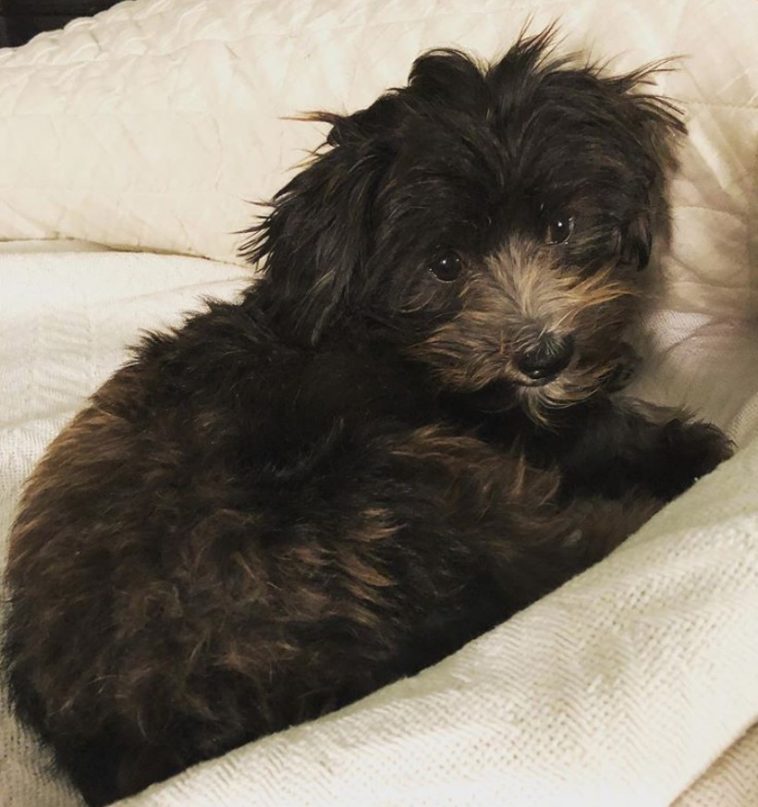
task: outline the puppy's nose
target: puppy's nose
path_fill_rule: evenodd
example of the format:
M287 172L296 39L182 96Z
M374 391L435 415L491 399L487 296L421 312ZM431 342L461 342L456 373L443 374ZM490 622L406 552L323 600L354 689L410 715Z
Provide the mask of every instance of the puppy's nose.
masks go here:
M515 363L519 370L531 379L539 380L555 378L569 363L573 354L574 346L574 339L570 336L562 337L549 334L542 337L537 347L516 356Z

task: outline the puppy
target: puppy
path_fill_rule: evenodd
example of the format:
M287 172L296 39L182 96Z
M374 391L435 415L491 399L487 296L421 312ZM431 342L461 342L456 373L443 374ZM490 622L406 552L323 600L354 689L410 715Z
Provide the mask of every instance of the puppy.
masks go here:
M729 455L727 439L714 427L618 397L633 356L626 337L639 315L653 245L667 241L667 183L683 124L672 104L645 91L652 68L616 77L551 56L551 32L520 39L498 63L484 67L457 50L431 51L414 62L408 84L353 115L318 114L331 128L324 149L274 197L269 213L250 231L244 254L266 271L237 304L214 302L174 332L149 335L52 445L26 486L13 532L6 581L10 596L4 652L11 693L19 717L36 730L91 805L105 804L250 740L333 710L443 658L608 554L664 504Z

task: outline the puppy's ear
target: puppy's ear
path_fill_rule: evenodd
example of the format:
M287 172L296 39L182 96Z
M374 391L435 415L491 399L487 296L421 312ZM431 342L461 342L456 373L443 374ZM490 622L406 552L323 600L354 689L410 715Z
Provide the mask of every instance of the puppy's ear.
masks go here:
M604 80L610 90L621 99L620 111L624 125L633 139L638 155L635 164L642 188L638 209L622 226L620 232L620 258L624 262L643 270L648 264L655 239L668 239L670 232L668 193L669 181L678 164L676 153L679 139L687 133L680 110L665 98L645 91L640 88L653 83L654 75L669 65L667 60L643 68L630 74Z
M639 270L646 268L649 262L653 243L653 226L652 215L648 210L637 215L633 220L619 229L619 254L621 262L626 265L635 266ZM664 222L662 226L667 226Z
M443 105L450 110L461 110L474 114L485 114L490 102L490 97L486 83L483 78L483 69L473 58L458 49L433 49L423 54L414 61L409 77L409 85L404 94L421 99L426 104Z
M241 254L252 263L262 262L264 274L256 294L276 323L297 341L315 344L327 326L339 313L347 299L350 289L365 263L371 249L373 204L387 160L386 153L376 146L359 115L347 117L327 114L309 116L333 124L326 142L331 148L324 152L318 152L311 163L273 197L268 215L248 231L249 239L242 247Z

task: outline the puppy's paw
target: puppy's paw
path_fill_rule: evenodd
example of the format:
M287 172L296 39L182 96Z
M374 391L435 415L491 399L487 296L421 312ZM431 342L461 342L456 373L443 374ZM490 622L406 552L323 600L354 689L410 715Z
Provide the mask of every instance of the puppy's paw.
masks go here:
M663 425L659 459L660 463L659 474L660 493L668 498L672 498L682 493L701 477L709 473L733 454L733 444L719 428L712 424L699 421L686 421L676 418Z

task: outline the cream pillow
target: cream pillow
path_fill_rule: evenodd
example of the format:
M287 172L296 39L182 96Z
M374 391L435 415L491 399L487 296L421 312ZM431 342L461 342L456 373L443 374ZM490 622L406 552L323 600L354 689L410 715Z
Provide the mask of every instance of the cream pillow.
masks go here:
M125 248L198 255L234 261L241 238L233 233L248 227L257 211L249 202L268 198L282 183L288 170L322 139L317 127L286 118L311 109L351 110L371 102L382 89L404 82L412 60L423 48L456 44L491 59L510 44L531 14L534 31L557 18L566 37L564 49L590 47L597 56L618 56L613 63L619 70L674 53L691 54L681 74L663 76L663 89L684 100L704 153L688 158L689 176L700 183L681 182L677 197L688 205L685 216L697 235L687 251L709 256L706 272L721 271L723 262L730 282L744 280L747 258L740 208L747 190L746 172L753 157L749 142L723 132L723 121L736 133L754 110L746 106L753 90L755 6L750 0L695 1L683 3L622 1L607 5L585 0L483 1L479 2L295 0L134 0L35 39L22 48L0 52L0 239L77 238ZM709 215L714 204L720 209L718 220Z

